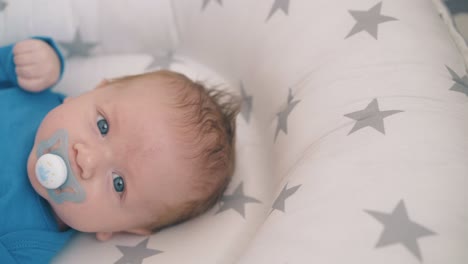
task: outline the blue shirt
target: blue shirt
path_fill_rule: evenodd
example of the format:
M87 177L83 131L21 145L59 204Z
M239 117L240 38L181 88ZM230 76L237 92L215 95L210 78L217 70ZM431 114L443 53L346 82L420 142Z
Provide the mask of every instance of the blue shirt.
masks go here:
M28 92L19 87L13 60L13 45L0 48L0 263L5 264L22 263L49 263L71 237L74 231L59 232L50 204L35 192L29 181L27 173L27 160L33 145L36 132L41 122L48 112L63 102L64 96L47 89L39 93ZM52 46L60 57L62 75L64 67L64 60L53 40L47 38L37 37Z

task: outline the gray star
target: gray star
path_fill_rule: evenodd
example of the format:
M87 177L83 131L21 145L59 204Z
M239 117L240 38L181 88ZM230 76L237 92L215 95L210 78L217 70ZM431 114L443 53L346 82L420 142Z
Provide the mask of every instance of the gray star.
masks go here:
M246 196L244 194L243 187L243 183L240 183L232 195L224 195L221 199L222 206L221 207L216 213L217 214L226 210L231 209L235 210L245 218L245 204L248 203L261 203L260 201L252 197Z
M241 114L247 123L249 123L250 117L252 111L253 103L253 98L252 96L247 94L244 88L244 86L242 82L241 81L240 87L241 85Z
M153 56L153 61L145 68L148 69L156 68L161 69L169 69L171 64L181 62L181 61L175 58L174 59L174 55L173 51L168 51L164 54L159 56Z
M287 188L287 183L283 188L281 192L274 202L272 206L272 212L275 210L279 210L283 212L285 212L285 203L286 199L293 195L299 188L302 185L293 186L295 187Z
M0 11L4 11L8 5L8 3L4 1L0 1Z
M289 5L290 0L273 0L276 2L274 2L269 14L266 20L267 22L275 12L281 9L286 15L288 15Z
M377 39L378 28L378 24L384 23L385 22L397 20L396 18L382 15L380 14L382 5L382 2L380 2L367 11L363 11L349 10L350 13L356 21L356 23L350 32L345 38L345 39L353 35L362 31L366 31L376 39Z
M212 0L203 0L203 4L201 10L203 11L210 2ZM216 0L221 7L222 5L222 0Z
M450 90L463 93L467 96L468 96L468 75L466 75L462 77L458 76L458 74L453 70L450 67L446 66L446 67L451 75L452 79L455 83L450 89Z
M400 110L396 110L380 111L379 108L377 99L373 99L373 100L365 109L344 115L357 121L348 135L360 129L368 126L372 127L382 133L385 134L384 124L383 119L391 115L402 112L404 112Z
M288 99L286 109L285 109L277 114L278 120L274 141L276 141L277 136L280 130L287 134L287 122L289 115L296 106L300 101L300 100L293 101L292 91L293 90L289 89Z
M115 262L115 264L141 264L144 258L145 258L164 252L157 250L153 249L149 249L147 248L147 244L149 240L149 238L147 238L133 247L124 246L116 245L116 247L120 250L123 255L120 259Z
M86 43L82 41L81 36L79 30L77 30L74 38L72 42L59 42L59 43L63 48L67 50L67 57L69 58L75 56L79 56L84 57L89 56L89 51L97 45L96 43Z
M365 210L365 212L372 216L382 224L383 224L384 228L376 245L376 248L399 243L406 247L409 251L422 262L422 258L419 246L417 242L418 238L426 236L436 235L436 233L417 223L410 220L403 200L401 200L391 214L369 210Z

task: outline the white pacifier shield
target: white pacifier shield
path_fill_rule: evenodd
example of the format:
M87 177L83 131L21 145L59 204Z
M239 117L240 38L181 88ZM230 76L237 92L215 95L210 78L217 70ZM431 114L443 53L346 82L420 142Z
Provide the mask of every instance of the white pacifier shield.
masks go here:
M60 156L53 154L48 153L41 156L37 161L35 170L36 172L36 176L40 184L44 187L48 189L55 189L59 187L66 181L67 177L67 169L66 165L64 161Z

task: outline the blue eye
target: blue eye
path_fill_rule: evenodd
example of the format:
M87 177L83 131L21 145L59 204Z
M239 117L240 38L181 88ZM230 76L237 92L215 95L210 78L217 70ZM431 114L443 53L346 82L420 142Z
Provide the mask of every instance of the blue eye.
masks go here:
M109 126L107 120L100 115L99 115L97 119L97 126L102 136L107 134L109 130Z
M120 176L116 174L113 173L112 175L113 177L113 183L115 191L119 193L123 192L125 188L125 184L124 179Z

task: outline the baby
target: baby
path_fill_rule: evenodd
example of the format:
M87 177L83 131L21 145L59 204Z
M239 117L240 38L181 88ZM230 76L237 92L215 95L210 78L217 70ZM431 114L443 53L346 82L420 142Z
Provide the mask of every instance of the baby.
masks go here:
M0 48L0 207L3 215L0 219L0 263L46 263L64 246L74 230L95 233L98 240L108 240L114 233L123 232L146 235L169 225L173 225L197 216L212 207L222 195L234 171L235 118L238 111L238 101L227 93L206 89L183 75L169 71L160 71L103 81L94 89L75 98L67 98L48 89L60 79L64 69L64 59L51 38L38 37ZM38 159L49 153L58 158L66 177L60 187L50 187L43 182L49 179L37 169ZM44 164L57 165L55 161L46 160Z

